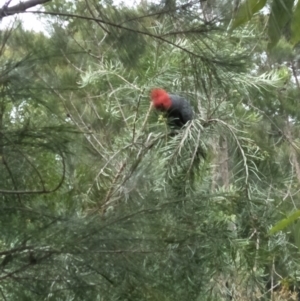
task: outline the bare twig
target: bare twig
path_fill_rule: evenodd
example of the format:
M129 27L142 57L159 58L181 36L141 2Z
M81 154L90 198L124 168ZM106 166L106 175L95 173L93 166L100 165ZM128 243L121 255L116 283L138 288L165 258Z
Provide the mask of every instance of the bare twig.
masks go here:
M132 143L135 143L135 137L136 129L136 125L139 109L141 98L143 94L144 90L140 93L137 104L135 117L133 125L132 141Z
M114 191L114 186L118 180L120 178L121 174L126 166L126 162L123 162L112 182L110 187L107 193L104 201L101 205L101 208L107 207L108 204L109 206L110 200L110 199Z

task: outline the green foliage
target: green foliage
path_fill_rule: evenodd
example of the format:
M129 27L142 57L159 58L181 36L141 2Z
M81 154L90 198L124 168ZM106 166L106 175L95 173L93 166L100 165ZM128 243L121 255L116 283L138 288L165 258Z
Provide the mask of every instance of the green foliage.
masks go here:
M299 41L299 31L300 21L299 13L300 9L299 3L292 0L287 1L279 0L272 0L271 3L270 12L267 24L268 48L269 51L273 49L277 44L281 37L284 36L295 47ZM267 1L263 0L246 0L241 2L236 11L232 19L229 27L231 31L251 21L251 23L255 23L257 21L252 17L257 15L258 12L262 11L263 8L268 9L267 5Z
M299 92L295 79L296 65L287 68L284 64L297 56L289 43L281 39L270 55L266 54L266 43L257 43L256 31L262 37L260 24L252 24L251 29L235 30L230 37L224 30L221 12L227 1L215 1L216 10L199 2L185 6L173 1L160 5L141 5L133 8L112 6L108 1L79 1L65 3L59 11L71 15L64 24L66 16L53 21L49 37L17 29L0 40L3 46L0 75L0 200L0 257L0 294L10 300L223 300L233 297L237 300L268 299L267 284L287 286L297 282L299 265L298 207L300 202L298 165L299 133L297 102ZM180 130L169 128L164 117L150 108L149 93L156 86L187 98L195 110L195 118ZM241 22L258 12L264 1L248 1L240 7L249 10L237 13ZM55 0L47 9L55 11L59 6ZM72 14L78 14L83 17L77 20Z
M266 4L267 0L244 0L239 7L237 12L232 22L230 27L232 30L245 23L249 21L250 21L254 14L261 10Z
M299 33L300 31L300 25L299 21L300 15L300 5L299 0L297 4L296 3L295 11L294 11L291 23L291 42L294 46L299 43L300 39Z
M270 54L270 58L272 58L274 62L276 62L280 64L282 64L286 61L290 61L293 60L295 55L292 45L284 39L280 39L276 46L271 50Z
M276 233L282 230L283 230L293 223L298 219L300 215L300 211L298 210L289 216L289 217L284 219L280 221L270 229L270 233L271 235Z
M269 41L268 48L271 49L276 45L280 38L284 27L288 22L291 18L293 11L294 0L289 0L285 1L279 0L273 0L272 3L270 15L268 25L268 33Z

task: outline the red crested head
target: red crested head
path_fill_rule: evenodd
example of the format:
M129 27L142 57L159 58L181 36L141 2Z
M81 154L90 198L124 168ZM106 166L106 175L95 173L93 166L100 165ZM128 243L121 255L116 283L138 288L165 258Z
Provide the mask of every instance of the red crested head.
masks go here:
M155 89L151 91L151 99L153 104L156 109L163 111L167 111L172 106L172 102L170 97L168 93L165 90L161 89Z

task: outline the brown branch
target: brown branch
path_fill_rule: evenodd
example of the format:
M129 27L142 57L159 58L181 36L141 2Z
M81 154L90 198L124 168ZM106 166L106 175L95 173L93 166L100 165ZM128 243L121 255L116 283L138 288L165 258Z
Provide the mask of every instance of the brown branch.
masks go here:
M85 0L87 8L93 18L95 18L95 13L94 15L93 11L90 6L88 2L88 0ZM103 28L101 29L107 33L111 33L98 21L94 21L100 26L98 27Z
M193 166L196 158L199 154L197 153L201 150L198 148L202 146L200 146L201 130L198 129L197 138L197 142L195 146L195 148L193 152L191 160L187 173L187 176L191 171Z
M228 189L230 183L229 180L230 176L229 175L228 156L228 141L226 137L225 136L221 136L220 139L220 149L219 153L220 159L219 166L220 164L220 175L222 179L225 189Z
M300 166L297 157L297 152L295 148L291 145L290 146L290 150L291 164L295 169L296 178L300 184ZM292 131L288 117L285 123L286 123L284 130L284 133L288 141L293 141L294 139L292 132Z
M123 110L118 98L114 95L114 96L115 99L121 114L124 122L125 123L127 128L129 128L129 126ZM115 90L112 85L109 79L108 74L106 77L111 90L111 93L109 95L110 97L113 93L114 94ZM119 75L116 76L120 78L124 79ZM123 80L127 82L125 79Z
M118 189L128 181L132 175L139 165L142 160L142 159L147 153L154 145L160 138L161 140L161 134L160 136L154 139L146 145L145 146L142 150L141 148L137 155L137 158L133 163L129 172L125 177L121 184L119 185ZM150 133L150 135L148 137L152 135Z
M124 221L129 220L136 216L140 214L153 214L155 213L163 210L163 208L169 205L173 205L175 204L182 203L182 199L178 200L169 202L166 202L160 205L159 207L142 209L137 211L130 214L125 215L113 220L114 221L109 222L104 225L99 229L99 228L93 231L89 231L89 233L85 235L78 239L78 243L79 241L81 242L85 239L89 238L94 235L98 235L100 230L101 231L110 226L118 223Z
M0 292L2 296L4 301L7 301L7 299L4 294L2 288L0 288Z
M125 20L118 24L120 24L120 25L134 21L155 16L159 16L164 14L168 14L176 12L176 11L181 9L183 10L193 6L193 5L198 3L198 0L194 1L188 2L187 3L174 7L176 8L168 9L164 9L160 11L153 13L132 18L128 19Z
M21 247L15 248L8 250L2 251L0 252L0 256L9 255L13 254L14 253L20 252L28 250L31 250L35 248L32 246L23 246Z
M140 249L133 250L129 249L129 250L124 249L121 249L117 250L98 250L93 252L99 254L103 253L108 254L114 254L131 253L141 253L141 254L161 253L167 252L167 250L166 249L156 250L138 250Z
M24 271L31 267L33 264L32 262L28 262L30 263L24 265L17 269L10 272L5 275L0 277L0 280L3 280L7 278L11 278L16 274ZM50 252L44 256L39 258L39 262L50 257L57 252Z
M33 7L37 5L43 4L52 0L30 0L26 2L20 2L19 4L9 7L6 3L0 10L0 18L1 18L24 12L29 8Z
M22 13L44 14L49 15L66 17L73 18L77 18L79 19L95 21L104 24L109 25L113 27L132 32L143 35L148 36L161 41L165 43L169 44L187 53L188 54L201 59L204 61L209 61L209 59L205 57L187 49L169 40L157 35L144 31L138 29L134 29L116 24L112 22L96 18L89 17L76 14L63 13L57 12L56 12L34 11L25 11ZM222 64L222 61L219 61L214 59L210 59L211 62L216 63Z
M108 204L110 204L110 199L114 191L114 186L120 177L127 164L126 162L123 162L121 165L119 170L118 171L111 184L111 186L108 191L105 198L103 203L101 204L101 208L107 207Z
M18 146L13 143L6 135L5 138L11 144L15 146L15 151L18 152L31 167L38 177L40 181L42 187L45 191L45 184L43 180L43 178L37 167L33 164L27 156L20 150ZM16 187L15 190L17 190Z
M11 180L13 186L15 190L18 190L17 184L15 180L14 176L6 160L4 154L2 157L2 162L6 169L8 173ZM20 195L17 195L17 198L20 204L21 204L21 200Z
M60 155L62 159L62 161L63 173L60 181L56 187L50 190L45 189L45 188L41 190L20 190L16 191L10 190L6 190L0 189L0 194L17 194L15 195L22 194L27 194L25 195L32 194L47 194L52 193L58 190L62 185L64 183L66 171L65 161L64 157L61 152L61 154Z
M194 33L199 34L203 34L208 32L209 30L210 29L202 28L203 29L199 28L193 28L191 29L184 30L172 31L168 32L164 34L161 35L164 36L168 36L175 35L190 34Z
M6 47L7 42L11 35L14 28L12 27L14 26L10 26L10 28L4 31L3 32L2 44L0 48L0 56L2 56L4 51L5 45Z

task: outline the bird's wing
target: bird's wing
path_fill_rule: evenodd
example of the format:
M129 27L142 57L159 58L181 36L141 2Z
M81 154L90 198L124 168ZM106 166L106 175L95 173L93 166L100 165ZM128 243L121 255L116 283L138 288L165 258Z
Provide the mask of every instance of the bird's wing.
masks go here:
M194 113L192 108L189 102L184 98L177 95L170 94L170 97L172 101L172 112L170 112L170 115L175 115L173 116L179 118L182 123L183 124L184 124L190 120L194 119L193 118Z

